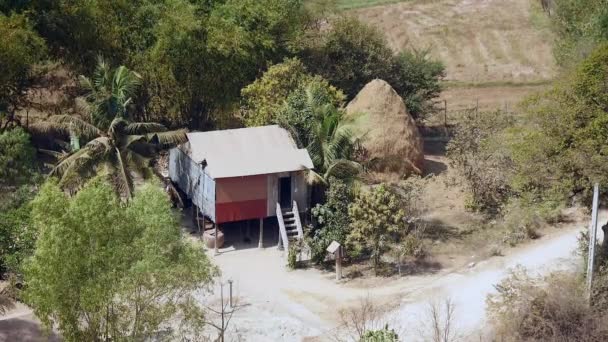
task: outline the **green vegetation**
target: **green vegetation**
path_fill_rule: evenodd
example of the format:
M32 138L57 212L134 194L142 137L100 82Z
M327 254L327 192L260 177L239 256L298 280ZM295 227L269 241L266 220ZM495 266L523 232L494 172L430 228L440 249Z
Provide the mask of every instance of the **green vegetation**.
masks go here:
M389 329L388 325L382 329L376 330L370 330L366 331L360 342L398 342L399 340L398 336L393 329Z
M75 117L63 115L52 117L44 124L31 127L36 131L51 133L71 132L88 142L82 148L70 151L60 156L59 161L53 169L51 175L59 176L60 180L59 185L71 193L75 192L88 180L96 175L103 175L109 180L118 195L124 199L131 199L134 193L133 182L133 172L147 178L151 173L150 162L156 155L160 149L174 146L187 140L186 136L184 131L167 131L165 127L156 123L131 123L117 116L113 119L105 132L99 128Z
M554 51L558 62L562 65L569 68L575 65L590 54L594 49L597 44L608 40L608 1L604 0L554 0L554 12L551 18L553 28L558 37Z
M352 230L347 239L347 244L354 254L370 253L375 272L378 272L381 262L382 255L389 249L391 241L397 236L405 235L406 230L405 217L405 213L397 196L392 193L384 184L375 188L368 193L364 192L360 193L355 200L349 207L349 215L351 219Z
M113 69L101 58L98 61L92 79L81 75L79 79L81 87L86 91L86 97L89 106L88 110L92 124L102 129L107 129L112 121L117 117L124 118L131 118L128 114L128 108L141 83L140 76L136 73L123 66Z
M33 175L36 167L35 162L36 152L34 148L31 144L29 135L21 128L9 130L0 133L0 189L8 187L17 187L28 182Z
M195 324L203 315L192 296L194 291L205 287L216 273L203 251L182 239L179 222L172 212L167 196L155 185L145 185L127 205L122 205L110 187L97 180L87 185L75 197L69 197L51 182L47 182L32 203L32 224L40 233L33 257L26 263L24 298L48 329L55 323L66 341L121 340L144 340L153 336L161 325L179 313L185 314L183 323Z
M27 86L29 77L31 77L35 64L41 61L45 57L46 51L46 46L44 40L36 34L29 20L24 15L12 14L8 16L0 12L0 46L2 46L0 53L0 65L2 65L2 71L0 74L0 120L2 117L3 113L14 110L19 104L18 103L21 93Z
M443 63L430 59L428 51L402 51L396 55L391 50L382 32L353 18L345 17L336 20L327 32L304 48L302 59L312 73L321 75L332 84L343 90L349 99L353 98L367 83L377 78L382 79L389 83L404 100L410 113L414 118L418 118L434 110L431 100L439 95L441 89L439 81L444 77L444 68Z
M350 232L350 221L348 211L349 204L354 200L353 192L347 184L337 179L329 178L329 186L325 194L326 200L324 204L318 204L311 210L314 221L314 227L309 231L309 235L308 243L311 249L311 258L314 263L319 264L324 261L327 254L326 249L332 241L336 241L345 247L347 237Z

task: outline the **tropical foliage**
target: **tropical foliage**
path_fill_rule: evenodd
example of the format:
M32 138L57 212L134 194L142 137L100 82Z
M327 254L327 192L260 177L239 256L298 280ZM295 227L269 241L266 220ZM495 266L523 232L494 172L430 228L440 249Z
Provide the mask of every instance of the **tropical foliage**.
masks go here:
M36 152L34 148L31 144L29 135L22 128L16 128L0 133L0 189L7 187L16 187L29 181L32 176L36 168L35 163Z
M383 253L387 251L395 238L404 235L406 229L405 214L402 208L399 198L385 185L381 185L368 192L361 192L349 207L349 214L351 221L352 230L347 239L347 244L354 254L368 253L371 255L372 263L376 272L378 272Z
M72 132L88 142L80 149L70 151L59 156L59 160L50 173L59 177L59 186L72 193L76 191L88 180L97 175L106 177L118 195L124 199L131 199L134 193L133 178L134 173L146 178L152 174L151 161L157 154L160 149L174 146L187 140L184 130L169 131L162 125L155 123L137 123L129 122L121 118L114 118L106 131L73 116L62 115L51 117L48 121L41 124L32 126L32 130L39 132L61 133Z
M326 201L322 204L318 204L311 210L314 222L313 229L310 230L309 244L311 248L311 259L318 264L324 261L327 254L326 249L332 241L336 241L345 247L347 237L350 232L350 220L348 210L348 206L353 200L354 195L352 189L344 182L338 179L330 178L329 183L329 187L326 192Z
M342 92L336 88L332 86L325 80L319 76L313 76L307 72L306 68L298 58L286 59L281 63L272 66L259 78L254 82L243 89L242 92L244 103L242 110L244 121L247 126L255 126L278 123L279 117L279 113L284 110L286 99L295 92L299 92L309 87L313 87L317 89L317 93L322 91L324 96L327 101L337 107L341 107L345 98Z
M30 22L25 16L16 14L5 15L0 12L0 45L2 48L0 52L0 64L2 68L0 75L0 115L4 112L15 110L18 105L18 101L22 94L23 89L28 85L35 63L39 62L45 57L46 51L46 46L44 40L34 31ZM0 126L0 131L4 128Z
M5 279L11 276L21 277L21 268L23 261L33 253L36 239L38 234L31 222L31 209L30 201L34 194L30 185L24 185L15 191L2 194L4 198L0 200L0 274Z
M112 69L103 58L99 58L94 72L91 79L81 75L79 79L81 87L86 91L86 98L90 107L86 109L90 116L91 122L96 126L103 129L107 129L114 118L130 119L131 118L128 114L128 107L133 101L133 97L141 84L141 77L136 73L123 66Z
M32 223L40 233L34 254L25 267L26 288L23 297L47 328L57 327L66 341L108 341L145 340L154 336L163 323L181 312L184 325L196 322L191 320L202 315L192 296L195 291L203 288L210 282L216 271L202 250L191 245L181 237L179 222L173 213L166 195L154 184L143 186L133 200L126 205L121 204L111 188L99 181L92 181L73 197L69 197L51 182L46 183L33 202Z

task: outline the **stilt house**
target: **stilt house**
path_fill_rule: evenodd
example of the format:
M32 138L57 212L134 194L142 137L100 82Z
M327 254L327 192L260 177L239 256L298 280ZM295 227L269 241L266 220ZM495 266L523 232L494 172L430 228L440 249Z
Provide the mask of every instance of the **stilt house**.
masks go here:
M298 213L303 212L309 208L308 186L306 180L306 171L314 167L306 149L299 149L287 130L276 125L226 130L188 133L188 142L170 151L169 164L169 177L192 201L202 215L217 224L255 219L259 219L262 231L262 220L267 217L278 216L281 238L286 247L289 233L302 237L302 229Z

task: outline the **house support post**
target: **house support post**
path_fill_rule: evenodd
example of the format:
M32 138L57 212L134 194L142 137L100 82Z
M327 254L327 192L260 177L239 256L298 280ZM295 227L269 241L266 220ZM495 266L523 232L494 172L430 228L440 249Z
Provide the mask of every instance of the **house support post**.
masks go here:
M214 238L215 236L214 243L214 249L215 255L217 255L219 254L218 245L218 230L217 223L214 223Z
M260 218L259 221L259 239L258 248L263 248L263 218Z

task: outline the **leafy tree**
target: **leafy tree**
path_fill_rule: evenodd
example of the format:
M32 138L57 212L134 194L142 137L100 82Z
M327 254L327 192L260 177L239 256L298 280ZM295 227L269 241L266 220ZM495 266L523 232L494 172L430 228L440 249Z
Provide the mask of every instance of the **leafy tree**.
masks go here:
M285 101L291 93L311 82L313 77L307 71L305 67L300 60L295 58L291 59L286 59L281 63L271 66L260 78L241 90L244 104L242 111L246 126L257 126L275 123L277 115L283 106Z
M604 0L553 0L554 4L551 18L553 29L557 36L556 45L554 50L558 63L566 67L570 67L575 65L590 54L597 45L608 40L608 1Z
M91 117L91 122L98 127L105 129L109 126L113 119L118 117L126 119L130 118L128 114L128 106L133 101L133 97L141 83L141 79L139 75L124 66L112 69L104 59L99 57L92 79L81 75L79 78L81 87L86 91L86 98L90 106L89 110Z
M15 191L2 194L4 198L0 200L0 274L8 274L20 276L22 262L33 253L35 243L37 236L37 231L31 223L31 208L30 201L33 196L32 188L28 185L24 185Z
M577 193L589 191L592 182L608 183L606 166L608 133L608 87L606 81L608 77L608 44L604 44L599 47L567 77L556 84L550 91L530 99L525 106L526 115L519 125L510 131L510 147L515 165L515 173L511 186L517 191L531 192L544 198L563 199Z
M201 313L192 294L209 284L216 272L205 253L182 238L179 223L165 194L156 185L146 184L133 200L125 205L121 204L109 186L99 181L94 181L73 197L66 196L52 181L45 184L33 203L32 218L34 226L40 231L35 253L26 265L24 298L47 328L55 324L66 341L122 341L145 340L152 338L161 326L181 312L184 323L196 323L191 319Z
M440 81L444 75L444 67L440 62L429 59L428 51L405 50L394 56L382 32L373 27L367 25L352 17L343 17L334 21L330 29L322 32L306 46L301 53L303 61L311 72L322 76L332 84L343 90L350 100L368 83L377 78L382 79L389 83L404 100L412 116L416 119L434 108L432 100L440 94Z
M125 200L133 197L133 172L146 178L151 175L150 161L155 157L160 149L168 148L187 141L185 130L169 131L163 126L157 123L131 123L121 118L114 118L106 132L99 128L73 116L61 115L52 117L48 121L38 125L33 125L31 129L38 132L66 132L71 131L88 142L80 149L61 155L59 161L51 171L51 175L57 175L60 179L59 186L71 192L75 192L88 180L96 175L102 175L106 177L118 195Z
M425 114L430 113L436 110L434 100L439 97L442 89L440 81L445 75L445 67L441 61L430 59L429 50L413 50L403 50L394 57L392 73L387 77L386 81L390 83L398 94L402 97L410 114L416 118L420 118Z
M311 71L324 77L332 84L345 91L349 98L353 98L367 83L375 78L383 78L390 74L393 55L384 37L380 31L364 24L355 18L349 17L343 17L334 21L330 30L322 36L318 46L313 46L304 52L306 65Z
M277 118L278 123L288 129L301 146L306 147L310 155L316 170L309 173L311 183L323 184L327 185L330 176L346 179L354 177L358 172L360 167L358 163L353 161L356 143L349 130L342 125L343 117L343 111L335 107L336 95L335 88L329 86L327 82L321 79L313 78L308 84L297 89L290 94Z
M322 204L318 204L311 210L314 221L314 226L309 241L312 252L312 261L318 264L322 262L327 254L326 249L332 241L336 241L345 247L347 237L350 231L350 222L348 214L348 206L353 200L353 194L351 188L344 182L334 178L330 178L329 183L329 187L326 192L326 202Z
M2 68L0 75L0 120L3 112L10 112L14 111L23 90L27 85L32 73L33 66L44 58L46 51L46 46L44 41L33 29L31 24L24 15L12 14L9 16L0 13L0 61ZM0 127L1 131L5 127Z
M349 214L352 230L347 239L347 244L352 251L357 252L370 252L374 268L377 274L381 261L382 254L389 249L389 245L395 235L402 233L406 227L404 222L405 214L401 207L399 198L389 190L387 186L383 184L367 192L361 192L349 207Z
M0 188L19 186L29 181L32 176L35 169L35 150L30 142L30 136L22 129L18 127L1 133L0 134Z

